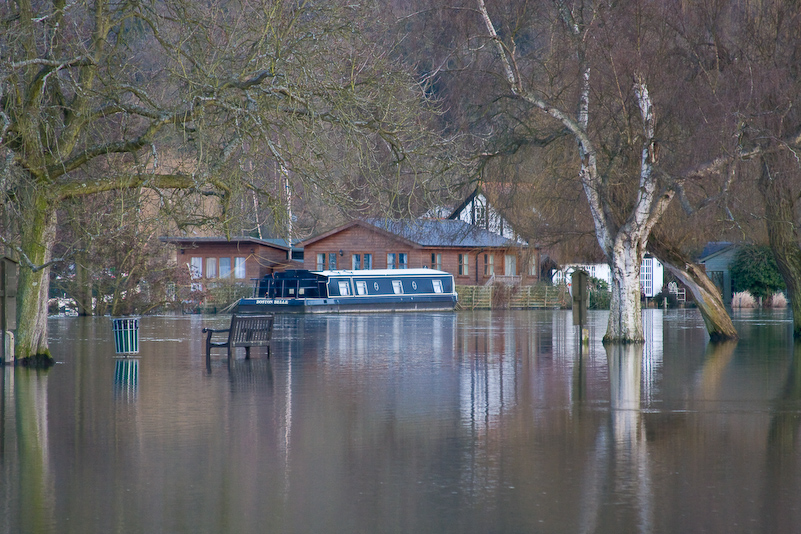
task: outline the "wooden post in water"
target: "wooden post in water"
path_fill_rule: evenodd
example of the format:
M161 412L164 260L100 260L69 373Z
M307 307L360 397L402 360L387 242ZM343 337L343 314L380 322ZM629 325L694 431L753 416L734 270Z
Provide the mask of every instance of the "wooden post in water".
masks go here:
M580 345L589 344L589 331L585 326L587 322L587 312L589 304L588 275L585 271L580 270L573 272L571 280L572 307L573 315L573 324L579 326L580 340Z

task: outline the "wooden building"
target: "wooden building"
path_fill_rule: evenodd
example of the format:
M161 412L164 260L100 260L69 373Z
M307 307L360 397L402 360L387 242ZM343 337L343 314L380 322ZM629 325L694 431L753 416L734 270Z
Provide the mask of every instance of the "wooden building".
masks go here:
M291 248L282 242L265 240L248 237L240 237L228 239L221 237L162 237L160 241L175 245L174 260L179 264L185 264L195 280L231 279L249 284L251 279L260 278L266 274L291 268L302 268L302 263L291 260Z
M537 251L525 245L460 220L436 219L419 219L414 221L356 220L300 243L304 250L304 265L307 270L429 268L443 270L453 274L457 285L483 285L495 283L532 284L539 280L539 256Z
M731 272L730 267L738 250L741 245L728 242L711 242L706 245L701 254L698 260L699 264L704 266L707 275L721 292L722 297L725 305L731 305L733 293Z

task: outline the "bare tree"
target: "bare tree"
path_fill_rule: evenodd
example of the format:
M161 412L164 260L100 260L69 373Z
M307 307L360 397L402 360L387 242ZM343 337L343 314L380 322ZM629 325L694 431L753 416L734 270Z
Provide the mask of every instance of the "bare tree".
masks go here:
M649 80L648 56L659 37L654 31L644 39L642 34L650 30L640 23L652 16L634 8L634 14L643 17L629 19L623 10L615 11L581 2L569 6L561 1L554 2L550 18L566 30L563 35L554 25L550 30L553 35L569 43L575 62L575 71L561 88L543 86L544 74L531 71L523 64L511 29L506 40L500 36L483 0L478 0L478 9L490 40L501 60L501 69L512 94L561 124L578 143L579 177L592 215L597 239L612 268L612 298L609 323L604 340L616 342L636 342L644 340L640 310L640 268L651 230L674 196L673 190L663 182L655 169L659 156L656 138L657 116ZM633 48L626 50L637 58L626 65L617 63L623 55L607 39L595 50L590 45L604 34L623 28L622 18L628 23L639 23L635 31L640 40L626 43L627 34L617 34L616 38ZM615 105L615 114L592 113L590 105L593 95L602 90L612 91L612 99L602 101L605 106ZM566 105L547 96L550 88L555 94L573 88L572 112ZM594 70L604 73L603 80L608 89L594 88L591 75ZM631 141L626 148L614 137L627 135ZM634 187L616 187L616 180L636 183ZM616 154L600 148L617 147ZM637 48L643 41L647 47ZM636 159L631 152L640 152ZM512 22L506 28L515 28Z
M351 189L343 186L342 178L359 172L385 190L385 195L426 196L434 176L449 166L448 143L426 123L433 110L421 83L381 43L370 42L369 26L381 25L378 4L283 2L268 4L231 1L223 3L75 1L34 2L22 0L0 6L0 147L3 165L0 179L9 226L2 228L2 242L17 252L21 265L18 314L17 351L21 359L41 355L49 362L46 321L47 288L56 228L58 207L68 199L111 190L145 187L162 194L179 189L219 199L221 220L226 221L237 195L248 190L263 196L265 204L274 199L259 170L268 161L278 162L306 187L315 187L344 204L351 201ZM392 170L391 181L380 177Z

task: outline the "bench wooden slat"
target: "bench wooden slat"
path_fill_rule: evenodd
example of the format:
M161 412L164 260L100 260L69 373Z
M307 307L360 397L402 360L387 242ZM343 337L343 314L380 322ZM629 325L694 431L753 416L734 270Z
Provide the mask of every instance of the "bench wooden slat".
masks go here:
M239 315L233 314L229 329L217 329L203 328L202 332L207 333L206 350L207 366L210 366L210 354L211 348L218 347L218 348L227 347L229 363L233 356L235 347L244 347L246 351L246 357L249 358L251 346L268 347L268 358L270 354L270 347L274 322L274 315ZM213 335L227 333L227 339L223 341L213 339Z

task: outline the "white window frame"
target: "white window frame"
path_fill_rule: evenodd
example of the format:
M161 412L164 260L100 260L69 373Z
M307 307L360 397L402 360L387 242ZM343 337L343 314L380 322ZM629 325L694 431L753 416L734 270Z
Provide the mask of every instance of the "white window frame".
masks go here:
M393 280L392 283L393 288L393 292L396 294L402 294L403 292L402 282L399 280Z
M442 257L441 253L433 253L432 252L431 257L432 255L431 268L437 270L442 270Z
M494 267L494 254L488 253L484 253L484 276L491 276L495 274Z
M227 278L231 277L232 273L232 269L231 258L227 257L220 257L219 260L219 278ZM228 263L227 264L224 270L224 262Z
M234 278L239 279L246 279L246 257L234 257L234 267L233 271L234 275Z
M504 254L504 272L505 276L517 276L517 256L514 254Z
M433 283L433 287L434 293L443 293L443 288L442 281L436 279L432 281Z
M189 267L190 275L191 279L198 279L202 278L203 270L203 257L191 257L190 260Z
M347 280L340 280L337 282L340 296L350 296L350 286Z
M217 257L207 257L205 262L206 266L205 274L206 278L212 279L213 278L217 278Z
M367 288L367 282L365 281L357 281L355 283L356 285L356 289L357 295L366 295L368 291Z

